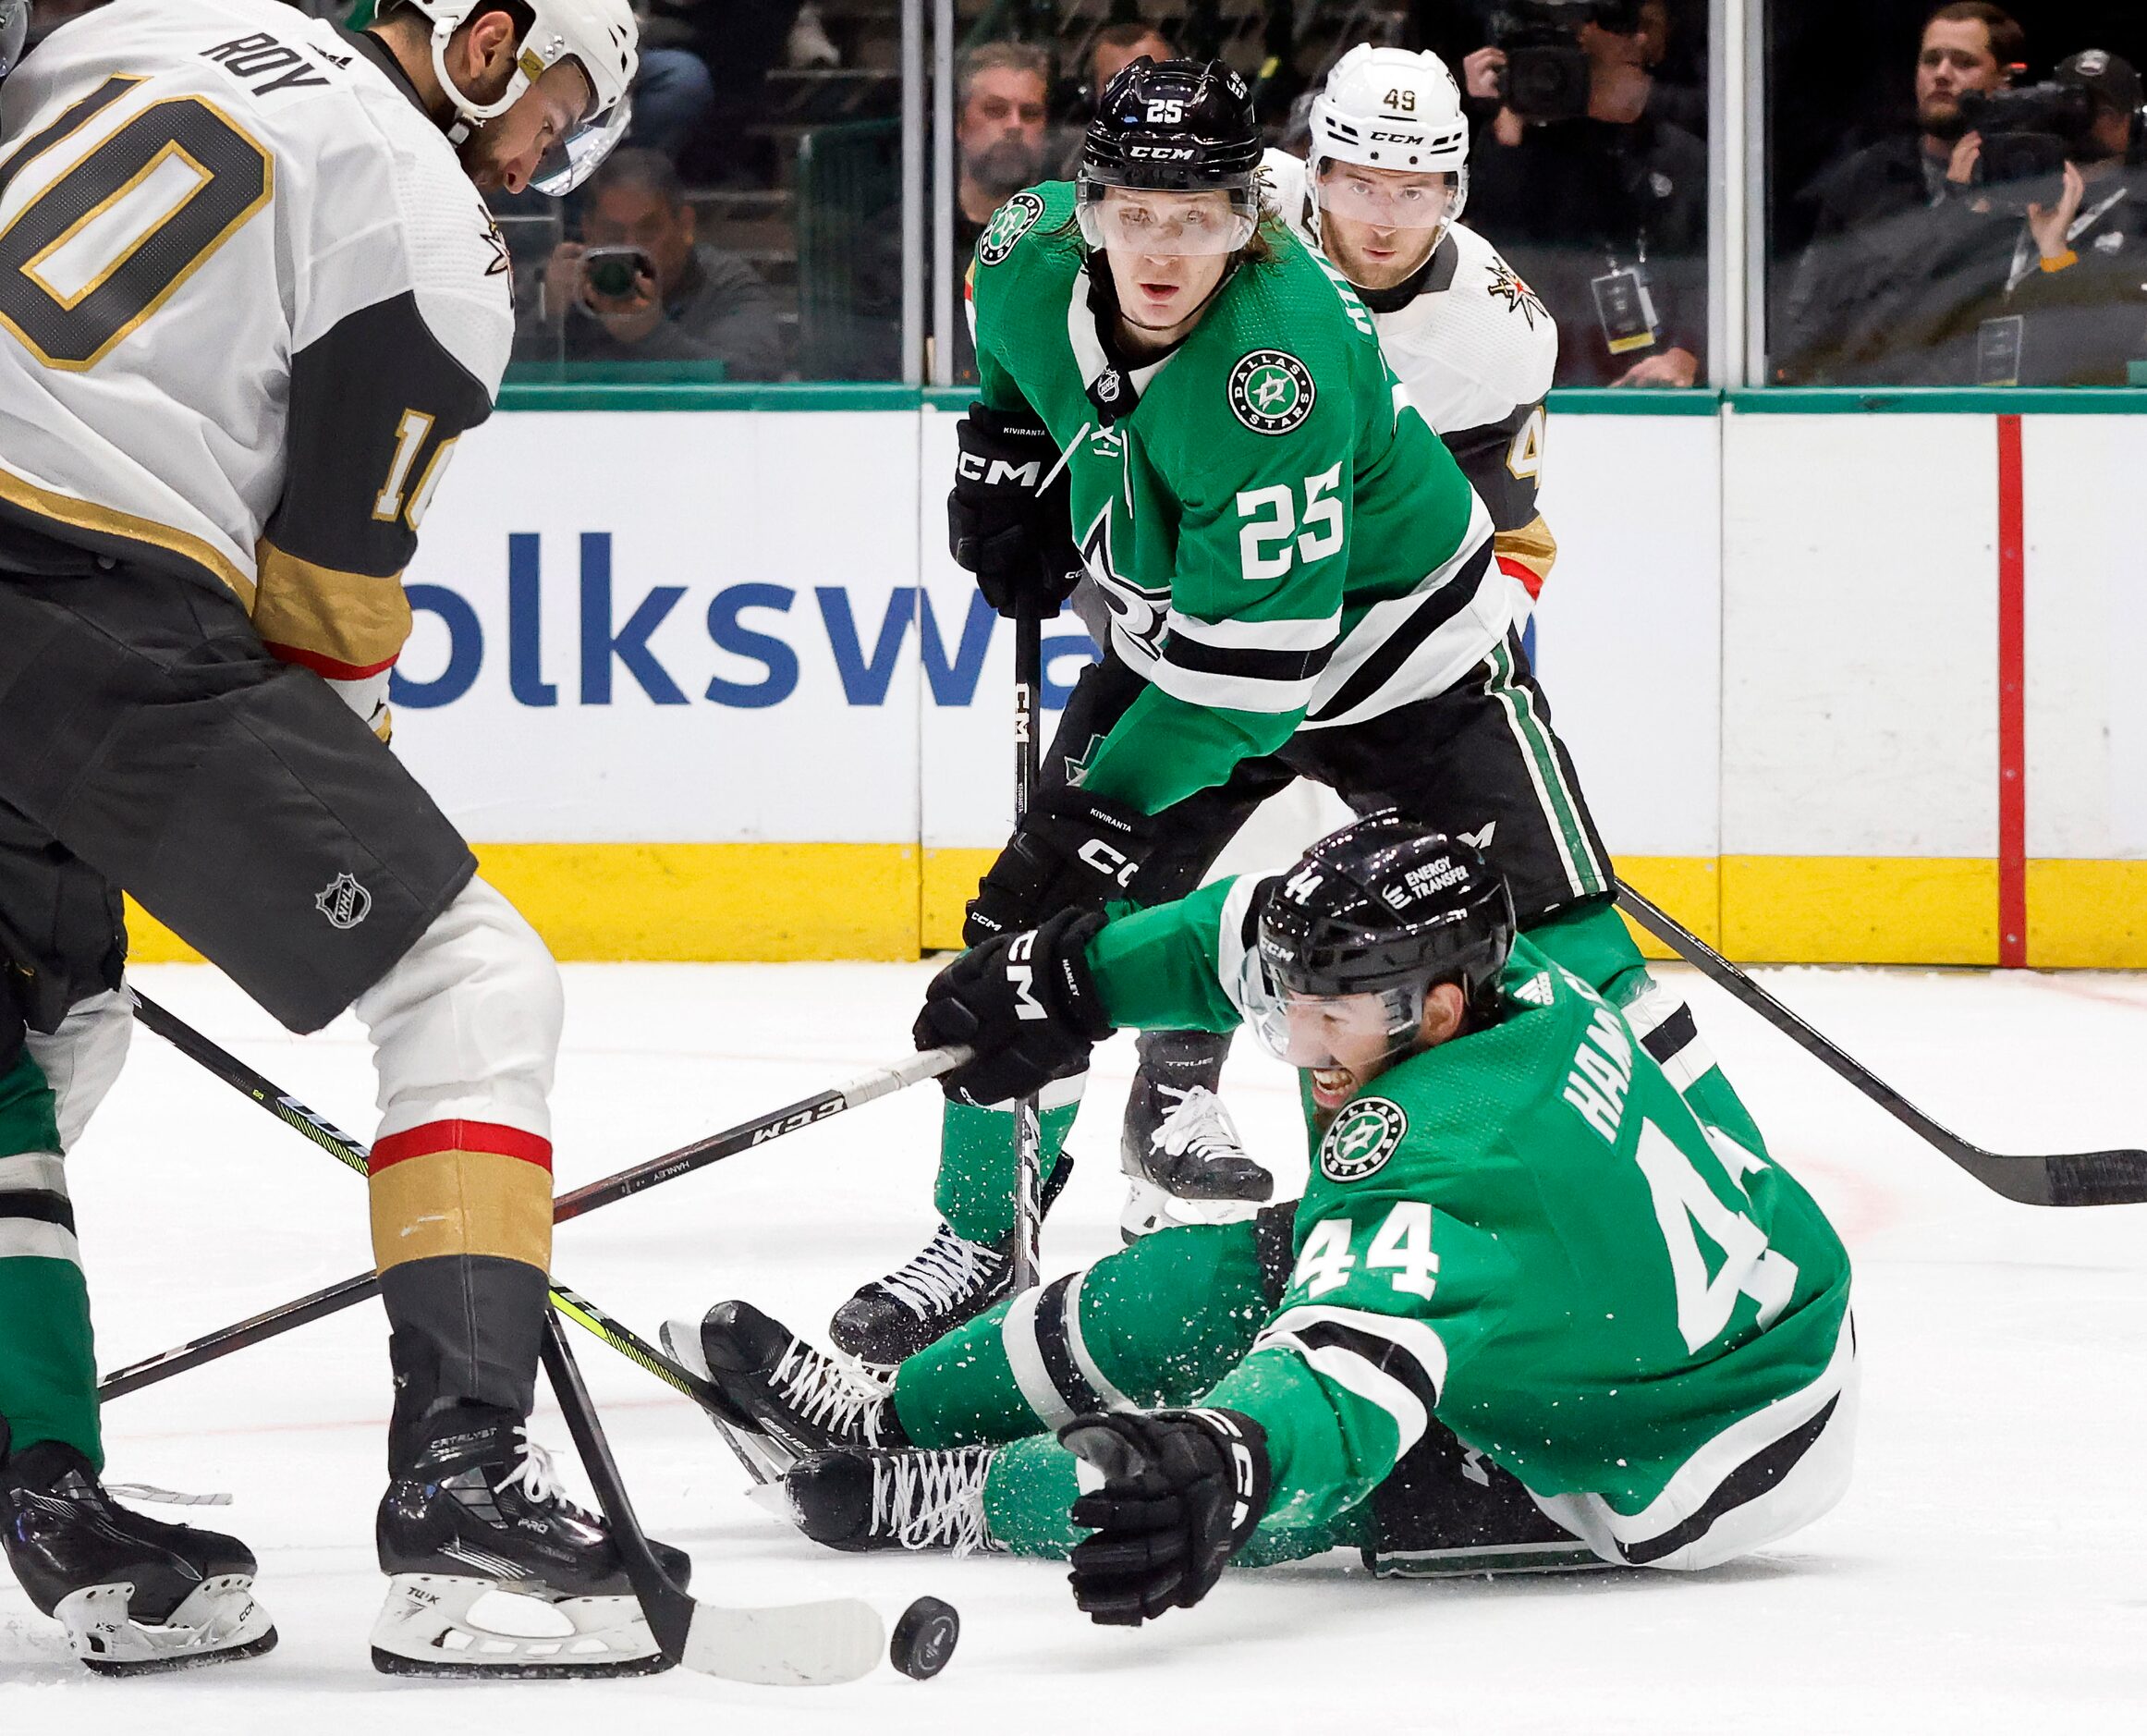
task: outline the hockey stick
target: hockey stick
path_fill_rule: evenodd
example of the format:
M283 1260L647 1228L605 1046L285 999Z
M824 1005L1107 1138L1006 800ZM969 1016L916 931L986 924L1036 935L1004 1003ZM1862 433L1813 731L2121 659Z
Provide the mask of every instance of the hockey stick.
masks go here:
M665 1656L684 1668L725 1680L763 1685L826 1685L854 1681L869 1673L885 1653L885 1630L871 1604L848 1598L760 1608L726 1608L698 1601L668 1577L640 1525L569 1346L555 1314L547 1314L541 1353L558 1402L654 1639Z
M1018 1102L1016 1119L1016 1188L1012 1287L1016 1295L1037 1286L1041 1256L1042 1129L1040 1097L1033 1093ZM1039 772L1038 706L1042 680L1041 617L1021 614L1015 620L1015 724L1016 770L1014 815L1018 828L1034 796ZM1092 423L1085 422L1036 487L1038 496L1047 492L1087 436Z
M137 989L130 988L137 1020L213 1076L272 1114L360 1176L370 1174L369 1148ZM735 1430L745 1424L714 1385L701 1380L566 1285L554 1284L549 1293L552 1305L616 1351L701 1405L756 1484L769 1481L768 1472Z
M1041 1220L1042 1138L1040 1097L1032 1093L1018 1102L1016 1124L1016 1186L1012 1286L1017 1296L1039 1282ZM1014 805L1016 827L1020 825L1033 798L1038 775L1037 703L1041 682L1041 618L1024 614L1016 618L1014 679L1016 770Z
M2147 1150L2129 1149L2044 1155L1993 1153L1960 1138L1928 1116L1790 1010L1739 968L1630 887L1621 886L1616 896L1620 908L1664 944L1977 1180L2004 1197L2025 1204L2063 1207L2147 1203Z
M970 1057L968 1048L959 1045L920 1052L837 1086L738 1124L559 1197L555 1203L554 1223L563 1222L948 1071ZM115 1372L98 1388L101 1401L134 1391L347 1308L375 1292L378 1278L369 1271Z

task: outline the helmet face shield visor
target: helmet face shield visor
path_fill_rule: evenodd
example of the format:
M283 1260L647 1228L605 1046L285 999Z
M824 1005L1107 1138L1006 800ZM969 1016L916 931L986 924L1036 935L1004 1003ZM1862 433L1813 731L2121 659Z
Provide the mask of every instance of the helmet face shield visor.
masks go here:
M1078 218L1082 237L1092 249L1158 256L1216 256L1235 253L1250 241L1259 220L1258 193L1251 188L1219 188L1180 191L1116 185L1084 174L1079 185Z
M1323 163L1317 183L1317 202L1324 214L1385 228L1440 232L1458 217L1466 196L1465 172L1391 173L1343 162Z
M1421 1024L1426 990L1421 983L1344 996L1311 996L1280 990L1264 998L1254 1026L1261 1044L1275 1057L1300 1070L1342 1068L1362 1072L1414 1043Z
M624 138L631 124L631 100L623 96L608 111L579 123L546 152L531 176L530 186L533 190L550 197L562 197L584 182L603 163Z

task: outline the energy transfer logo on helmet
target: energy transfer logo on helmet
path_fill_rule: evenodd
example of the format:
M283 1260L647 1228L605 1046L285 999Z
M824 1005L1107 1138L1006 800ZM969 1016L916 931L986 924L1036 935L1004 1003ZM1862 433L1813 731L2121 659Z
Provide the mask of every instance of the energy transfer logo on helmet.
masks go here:
M1246 427L1263 435L1283 435L1300 426L1309 416L1316 399L1316 389L1310 370L1293 355L1275 349L1259 349L1243 357L1233 371L1228 383L1228 397L1232 411Z
M1319 1168L1329 1180L1344 1184L1367 1178L1382 1168L1399 1146L1408 1131L1407 1116L1398 1105L1384 1097L1363 1097L1347 1106L1332 1123L1320 1145Z
M976 255L978 262L986 266L997 266L1007 258L1016 243L1043 214L1045 207L1042 199L1031 191L1022 191L1013 196L995 212L977 245Z

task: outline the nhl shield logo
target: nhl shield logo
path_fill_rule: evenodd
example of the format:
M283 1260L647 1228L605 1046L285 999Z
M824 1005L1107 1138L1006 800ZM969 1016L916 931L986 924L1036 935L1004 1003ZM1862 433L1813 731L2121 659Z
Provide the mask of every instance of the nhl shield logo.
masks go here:
M1344 1184L1367 1178L1385 1166L1408 1132L1407 1116L1398 1105L1383 1097L1364 1097L1348 1106L1330 1126L1320 1146L1319 1168L1329 1180Z
M335 929L343 930L354 928L366 919L372 907L371 894L348 872L343 872L315 897L316 906Z
M1043 214L1045 207L1042 199L1033 192L1024 191L1015 195L995 212L979 240L976 250L977 260L983 265L994 266L1004 262L1019 240Z
M1229 405L1239 422L1256 433L1267 435L1286 434L1302 424L1309 416L1317 397L1311 371L1295 356L1279 350L1260 349L1244 356L1233 370L1228 385Z

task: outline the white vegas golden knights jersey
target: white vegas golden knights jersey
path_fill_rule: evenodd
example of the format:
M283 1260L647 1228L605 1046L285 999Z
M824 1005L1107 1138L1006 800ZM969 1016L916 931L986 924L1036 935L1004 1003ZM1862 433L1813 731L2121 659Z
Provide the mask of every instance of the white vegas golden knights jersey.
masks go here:
M511 272L485 205L384 48L272 0L116 0L57 29L0 89L0 511L68 542L230 587L276 654L317 669L367 712L410 627L399 577L457 436L489 414L512 341Z
M1377 295L1365 295L1385 354L1419 410L1442 438L1487 506L1496 530L1497 563L1514 582L1517 626L1526 621L1555 557L1555 543L1536 507L1544 434L1543 397L1552 382L1557 353L1557 328L1543 305L1490 243L1458 222L1451 226L1402 306L1385 312ZM1305 162L1279 150L1267 151L1260 171L1264 190L1281 218L1307 246L1315 248Z

